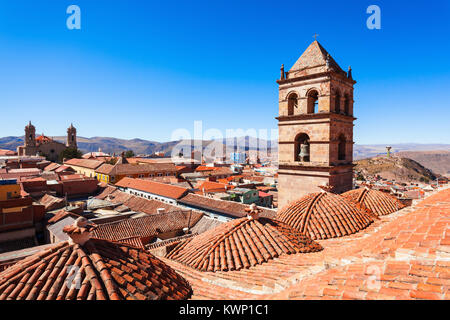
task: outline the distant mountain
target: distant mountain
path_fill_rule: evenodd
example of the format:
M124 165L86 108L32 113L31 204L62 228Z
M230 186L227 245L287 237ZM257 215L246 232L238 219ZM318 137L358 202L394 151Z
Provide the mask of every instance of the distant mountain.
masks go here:
M16 137L10 136L8 137L0 138L0 149L3 149L16 151L17 147L24 144L24 137Z
M397 156L392 156L388 158L387 156L380 156L372 158L364 159L356 161L355 171L360 172L365 178L378 175L385 179L392 180L399 182L430 182L436 179L436 175L430 170L419 163L411 159Z
M86 152L98 151L100 149L104 152L112 154L114 153L118 154L124 151L132 150L137 154L152 154L156 152L163 152L169 155L175 146L189 150L193 149L193 146L202 145L203 149L218 150L222 149L224 153L227 149L227 145L237 141L238 145L245 150L254 150L265 147L270 148L272 145L276 151L277 142L263 140L251 137L242 137L235 139L211 140L207 141L187 140L164 142L163 143L138 139L127 140L108 137L95 137L89 138L81 137L77 137L78 146L81 151ZM18 146L23 145L24 137L10 137L0 138L0 149L15 150ZM62 136L51 137L56 141L65 142L67 137Z
M132 150L137 154L152 154L156 152L164 152L169 155L172 150L180 141L160 142L137 139L128 140L108 137L91 137L93 138L78 137L78 146L84 152L91 152L101 150L110 154L114 153L118 154L127 150ZM244 146L244 150L249 151L267 147L272 149L273 153L277 152L278 146L277 141L273 141L244 136L244 137L205 141L201 142L204 148L214 148L226 150L227 144L231 144L238 143L239 146ZM392 148L391 153L409 151L424 151L439 150L450 151L450 144L417 144L409 143L407 144L395 144L391 145ZM373 157L382 154L386 154L386 145L362 145L354 144L354 158L355 160ZM0 149L15 150L19 145L23 145L24 137L11 137L0 138ZM196 141L190 140L184 140L181 144L188 147ZM58 141L65 142L66 136L52 137ZM433 169L437 172L441 173L441 171Z
M395 144L389 145L392 147L391 152L392 153L407 151L426 151L439 150L450 151L450 144L423 144L407 143L402 144ZM386 144L362 145L354 144L354 160L356 160L373 157L378 156L376 155L386 154Z
M399 152L395 154L401 157L406 157L412 159L416 161L425 167L430 169L434 172L439 174L444 175L450 176L450 151L440 150L435 150L431 151L409 151Z

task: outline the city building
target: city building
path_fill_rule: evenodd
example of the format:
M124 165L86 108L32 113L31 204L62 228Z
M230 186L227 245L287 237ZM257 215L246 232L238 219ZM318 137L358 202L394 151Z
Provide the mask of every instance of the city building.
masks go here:
M148 199L153 199L172 204L176 204L176 201L188 193L190 191L187 189L182 187L156 182L149 180L137 179L125 177L115 184L120 190L130 194L142 197Z
M96 169L97 169L104 164L104 162L100 160L86 159L79 159L73 158L75 159L66 160L63 164L71 168L76 171L75 172L86 176L87 177L96 177Z
M33 156L38 154L43 156L47 159L54 162L59 161L61 153L68 148L72 148L77 149L76 128L71 125L67 130L67 140L66 144L53 140L53 139L42 134L42 135L36 138L36 130L34 125L32 125L31 120L25 128L25 132L24 145L17 148L17 154L20 156Z
M21 189L19 184L18 184L16 179L9 179L5 180L0 180L0 201L7 200L20 197L21 193Z
M124 163L123 158L119 158L119 162L113 165L106 163L99 167L95 171L95 177L102 182L116 184L126 177L131 178L147 178L170 177L176 177L178 168L172 163L146 163L138 164Z

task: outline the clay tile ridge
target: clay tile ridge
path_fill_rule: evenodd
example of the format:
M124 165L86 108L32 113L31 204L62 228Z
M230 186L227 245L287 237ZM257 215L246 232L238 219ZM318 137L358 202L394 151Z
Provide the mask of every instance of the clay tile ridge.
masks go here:
M368 211L356 205L351 201L341 196L322 190L321 192L309 194L289 204L280 210L277 215L277 219L287 224L298 231L314 240L332 238L346 236L357 232L364 229L371 224L374 220Z
M92 229L85 219L78 219L73 225L65 227L64 231L73 239L55 244L48 248L24 259L9 267L0 273L0 300L144 300L167 299L188 299L192 294L192 290L188 282L163 262L144 250L124 243L117 243L100 239L86 239L81 237L88 235Z
M257 218L261 210L253 206L247 212L248 216L238 219L232 220L217 227L180 243L173 250L168 253L167 257L199 270L212 272L221 271L231 271L245 269L267 262L284 254L306 253L320 251L322 247L308 237L295 230L284 223L267 218Z
M381 216L393 213L405 207L405 205L399 200L393 196L385 192L384 192L366 187L348 191L342 194L342 196L349 200L353 201L358 203L372 212L377 216Z

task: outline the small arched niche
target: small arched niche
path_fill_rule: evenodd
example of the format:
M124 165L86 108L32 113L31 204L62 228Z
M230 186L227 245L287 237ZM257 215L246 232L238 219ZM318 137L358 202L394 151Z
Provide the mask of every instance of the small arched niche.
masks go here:
M317 90L312 90L308 92L307 97L307 113L318 113L318 106L319 94Z
M335 113L339 114L340 112L341 114L341 95L339 91L337 90L335 94Z
M295 152L294 150L295 155L294 160L296 161L305 162L309 162L310 160L310 140L309 136L305 133L301 133L296 136L295 141Z
M293 115L294 113L294 109L298 107L298 95L295 93L291 93L288 97L288 116Z
M345 160L346 158L346 139L344 135L342 134L341 134L338 139L338 160Z
M344 111L345 115L350 115L350 98L349 94L345 94L344 107Z

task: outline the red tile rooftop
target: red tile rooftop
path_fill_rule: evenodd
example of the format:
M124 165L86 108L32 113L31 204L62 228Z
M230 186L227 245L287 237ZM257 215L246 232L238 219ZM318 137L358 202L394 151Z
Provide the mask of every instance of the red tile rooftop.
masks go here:
M45 171L53 171L59 168L61 165L57 163L51 163L45 167L44 170Z
M265 218L253 219L246 217L230 221L181 243L169 253L168 257L202 271L230 271L244 269L261 264L284 254L306 253L318 251L322 249L320 245L281 222Z
M232 272L219 271L215 272L203 272L166 258L161 259L174 268L190 282L193 288L193 299L450 299L449 291L450 281L450 239L448 227L450 220L450 187L433 194L414 207L409 207L386 216L382 216L365 229L355 234L344 237L318 241L324 247L323 251L306 254L283 255L268 262L251 268Z
M85 243L80 238L87 235L88 226L77 226L73 225L63 229L72 237L73 241L66 241L56 244L45 250L30 256L16 263L0 273L0 300L125 300L186 299L191 295L191 288L189 283L163 262L152 255L132 245L115 243L104 240L87 238Z
M174 199L178 199L185 195L188 191L188 189L182 187L156 182L149 180L137 179L125 177L119 181L116 185L118 187L125 188L129 188L169 198Z
M47 221L50 225L51 224L55 223L69 216L73 217L75 219L79 218L81 216L77 214L72 212L67 211L63 209L61 210L60 210L52 217Z
M73 158L75 159L71 159L64 162L65 165L72 166L85 167L83 168L95 169L99 167L104 163L103 161L87 159L77 159Z
M239 202L222 200L211 198L204 196L190 193L177 201L181 204L189 206L203 210L217 212L231 217L235 217L240 218L245 216L245 211L250 206ZM271 209L261 207L261 216L268 218L274 218L276 215L276 211Z
M366 211L362 211L361 208L341 196L327 192L320 192L310 194L300 199L289 204L278 212L277 219L289 225L303 234L307 235L313 239L325 239L344 236L352 234L364 229L372 223L373 219Z
M66 206L66 201L64 198L60 198L47 194L45 194L39 201L40 204L45 206L45 210L48 211L59 209Z
M16 155L16 152L14 151L2 149L0 149L0 156L12 156Z
M123 192L119 190L116 187L108 186L95 198L110 201L116 204L121 204L129 208L130 210L149 214L155 214L159 208L164 208L167 212L172 211L176 211L180 209L175 206L161 201L155 200L146 199Z
M203 215L202 213L194 211L178 211L174 211L158 214L149 215L145 217L125 219L123 220L101 224L97 229L93 231L93 237L116 241L120 241L125 239L138 237L145 240L145 244L162 234L173 232L181 231L185 228L194 226L199 221Z
M360 203L364 207L368 209L372 212L377 216L389 214L405 207L405 205L403 204L396 198L387 193L381 191L370 189L366 187L353 190L343 193L342 196L352 201Z
M199 183L198 183L196 187L198 190L199 188L198 194L202 194L204 192L202 191L209 192L225 192L225 191L234 189L234 186L222 183L215 182L211 181L203 181Z

